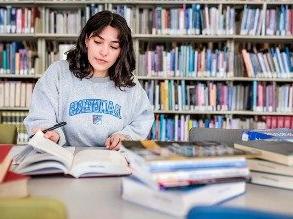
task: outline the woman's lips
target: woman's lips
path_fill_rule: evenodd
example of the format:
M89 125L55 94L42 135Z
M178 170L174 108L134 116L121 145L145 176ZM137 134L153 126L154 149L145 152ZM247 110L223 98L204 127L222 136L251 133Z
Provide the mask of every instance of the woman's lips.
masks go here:
M105 64L109 62L103 59L95 58L96 62L100 64Z

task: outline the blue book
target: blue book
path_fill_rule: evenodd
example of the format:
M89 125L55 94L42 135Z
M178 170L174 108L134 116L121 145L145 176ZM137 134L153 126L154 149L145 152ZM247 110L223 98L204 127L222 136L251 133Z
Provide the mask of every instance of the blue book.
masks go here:
M251 209L235 207L217 206L209 207L211 206L196 206L191 209L188 214L186 218L187 219L192 219L196 218L205 219L213 218L222 219L230 218L245 219L249 218L250 219L293 219L293 216L291 215L282 214L274 212L264 211Z
M293 129L283 128L279 128L275 129L264 129L247 131L242 134L242 139L243 141L258 140L277 141L286 141L293 142Z

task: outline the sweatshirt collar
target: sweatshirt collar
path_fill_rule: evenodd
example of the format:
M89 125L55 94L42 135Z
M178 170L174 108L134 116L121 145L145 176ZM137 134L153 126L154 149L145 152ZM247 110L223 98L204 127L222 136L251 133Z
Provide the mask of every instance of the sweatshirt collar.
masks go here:
M94 83L106 83L111 82L110 77L109 76L105 77L96 77L92 76L94 77L89 78L90 81Z

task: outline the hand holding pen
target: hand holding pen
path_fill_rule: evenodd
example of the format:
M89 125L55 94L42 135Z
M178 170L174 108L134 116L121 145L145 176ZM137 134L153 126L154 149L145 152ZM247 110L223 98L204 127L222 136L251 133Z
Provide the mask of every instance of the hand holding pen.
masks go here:
M49 139L55 142L56 143L58 142L60 137L58 133L55 131L54 130L67 124L66 122L61 122L57 124L44 130L41 131L45 134L44 137ZM29 137L30 138L31 138L35 135L34 134Z

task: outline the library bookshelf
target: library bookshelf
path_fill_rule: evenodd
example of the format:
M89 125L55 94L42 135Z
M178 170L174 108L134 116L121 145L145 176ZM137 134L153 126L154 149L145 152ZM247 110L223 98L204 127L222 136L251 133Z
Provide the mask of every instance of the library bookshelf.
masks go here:
M134 73L146 91L154 108L156 118L149 138L161 140L187 140L188 130L192 127L245 128L265 128L286 127L293 128L293 1L193 1L189 0L181 1L174 0L152 1L126 1L56 0L45 1L31 0L1 0L0 7L0 122L17 124L21 134L18 142L25 142L27 138L22 122L28 111L33 86L50 64L56 60L64 58L64 54L76 40L82 27L90 16L101 10L112 10L124 16L132 31L137 66Z

